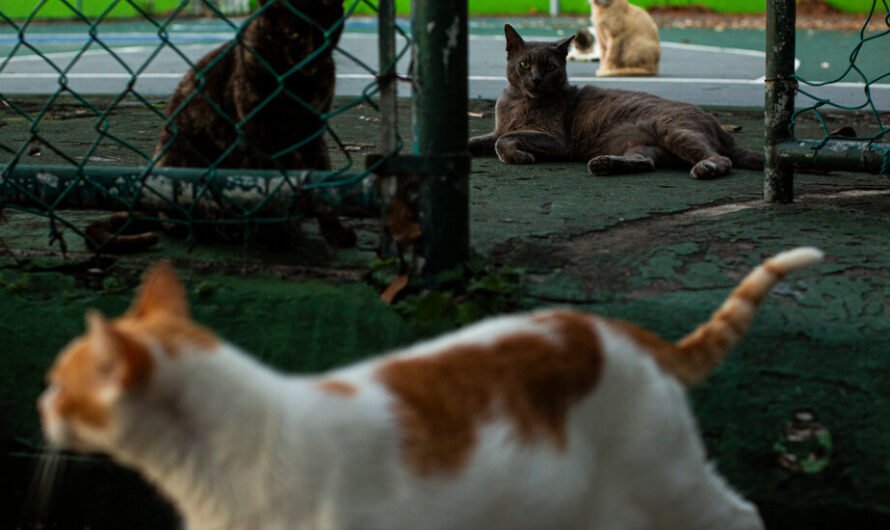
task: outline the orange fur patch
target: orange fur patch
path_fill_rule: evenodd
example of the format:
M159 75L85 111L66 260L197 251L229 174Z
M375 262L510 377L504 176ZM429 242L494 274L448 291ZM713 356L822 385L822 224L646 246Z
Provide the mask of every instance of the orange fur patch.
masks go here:
M731 298L739 298L747 301L754 305L758 305L766 294L759 282L745 282L735 289L731 294Z
M735 333L735 322L730 319L722 322L724 326L713 326L714 320L700 327L678 344L674 344L631 322L616 320L607 321L609 326L629 338L653 357L662 370L672 375L683 384L688 386L698 382L706 376L719 361L730 346L730 338L724 328L729 326Z
M324 392L335 395L346 397L354 396L358 392L357 388L353 385L344 381L332 379L328 379L318 383L318 385Z
M210 352L219 346L218 338L210 331L193 322L190 317L186 292L170 262L162 260L153 265L146 273L136 299L125 315L116 321L120 328L147 341L159 342L168 355L175 356L188 347Z
M87 342L83 339L79 339L66 349L52 368L49 375L50 381L57 386L59 392L55 402L56 410L59 415L67 420L79 421L93 428L101 428L106 426L108 422L108 413L106 409L96 398L95 393L99 378L94 359Z
M764 277L767 273L773 276L776 280L780 280L785 276L785 272L769 261L762 264L763 270L756 278L747 278L731 294L730 298L740 298L748 301L755 305L759 304L768 293L770 289L764 289Z
M681 381L686 382L687 377L686 373L688 369L678 355L678 350L676 346L653 333L629 321L617 320L607 320L607 325L629 338L635 343L650 354L664 371L675 376Z
M156 263L146 272L136 299L128 311L127 316L138 318L143 318L154 313L165 313L185 318L189 318L189 311L186 293L170 261L163 260Z
M380 366L378 376L397 398L404 456L409 466L420 475L459 472L467 463L475 446L480 423L502 415L511 422L520 441L529 444L542 435L562 450L566 443L566 423L569 410L593 390L602 372L603 358L600 343L589 316L567 311L554 311L531 319L547 328L547 334L529 331L502 336L492 343L456 345L431 356L393 360Z
M95 352L90 340L86 338L78 339L62 352L50 371L49 380L57 386L59 392L56 402L57 413L64 418L82 423L93 428L101 428L107 425L109 419L107 407L98 400L98 393L106 384L114 384L126 389L144 383L149 379L153 370L153 363L149 352L144 346L123 336L117 336L117 344L118 350L113 352Z
M124 317L115 322L125 331L146 341L154 341L160 344L166 353L171 356L176 356L189 347L202 351L210 352L219 347L219 340L211 331L193 322L187 318L162 313L158 314L152 314L144 318Z

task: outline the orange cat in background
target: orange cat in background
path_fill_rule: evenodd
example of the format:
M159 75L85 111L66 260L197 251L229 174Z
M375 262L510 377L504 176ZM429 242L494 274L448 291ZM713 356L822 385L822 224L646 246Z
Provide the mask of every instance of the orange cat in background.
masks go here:
M598 77L657 75L660 56L660 46L657 26L652 18L643 8L630 4L625 0L590 0L592 11L591 20L595 29L596 38L600 52L600 66L596 73Z

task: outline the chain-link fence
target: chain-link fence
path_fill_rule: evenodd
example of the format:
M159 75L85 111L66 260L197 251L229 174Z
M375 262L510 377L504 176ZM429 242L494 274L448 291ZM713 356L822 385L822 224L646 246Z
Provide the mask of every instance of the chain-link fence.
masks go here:
M132 0L106 2L101 14L87 17L72 0L59 0L77 21L63 27L34 23L48 2L40 0L26 17L14 19L0 10L0 103L3 107L0 144L0 206L46 218L51 239L65 248L65 233L84 237L92 249L107 249L124 240L148 224L177 227L192 237L209 228L216 234L246 236L262 226L281 225L309 216L319 218L321 228L336 226L336 216L385 216L387 198L401 194L391 189L382 195L375 174L424 173L424 163L395 163L404 144L397 131L397 79L396 64L413 45L406 28L396 22L391 0L262 0L245 19L232 19L226 13L247 6L246 1L182 0L161 16ZM366 120L379 131L375 155L360 160L335 130L338 116L360 107L376 114ZM341 36L355 11L377 12L377 46L350 46ZM451 68L466 69L466 5L459 2L436 5L434 15L462 21L462 60L452 60ZM115 217L85 227L65 214L70 208L118 211ZM416 100L423 100L423 58L429 56L421 45L415 47L414 91ZM365 84L354 97L333 97L334 86L344 78ZM127 21L128 37L107 17L122 6L137 13L136 19ZM429 102L446 113L454 113L447 103ZM205 15L196 27L193 16L197 9ZM413 124L417 134L423 134L423 123ZM171 79L178 83L168 99Z
M795 73L796 8L794 0L769 0L767 6L766 141L766 165L764 187L765 199L778 202L790 202L793 197L793 172L795 167L823 170L842 170L890 174L890 130L875 101L875 90L886 90L890 79L890 68L883 71L864 67L860 61L865 53L875 53L884 58L881 68L886 67L886 49L890 42L890 9L886 0L874 0L849 54L849 62L839 75L824 81L810 81ZM824 96L820 88L843 84L861 87L861 93L854 101L844 102ZM866 115L865 123L857 126L831 126L826 113L833 110ZM799 124L805 121L815 123L818 131L814 139L799 131Z

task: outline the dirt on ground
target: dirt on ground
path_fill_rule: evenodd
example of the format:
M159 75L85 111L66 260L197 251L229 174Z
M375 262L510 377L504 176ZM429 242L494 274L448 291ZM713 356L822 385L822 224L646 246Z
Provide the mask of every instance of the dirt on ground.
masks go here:
M648 10L660 28L689 28L693 27L723 29L764 29L766 21L764 14L735 14L719 13L701 6L652 6ZM843 12L828 3L818 0L804 0L797 3L797 27L803 29L836 30L858 30L862 28L865 17L861 14ZM888 30L888 12L875 12L868 25L870 31Z

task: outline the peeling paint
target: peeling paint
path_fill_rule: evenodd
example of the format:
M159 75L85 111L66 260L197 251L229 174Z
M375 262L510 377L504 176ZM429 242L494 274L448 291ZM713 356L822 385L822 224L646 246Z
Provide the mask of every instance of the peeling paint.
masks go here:
M36 178L39 184L55 188L59 187L59 178L55 175L45 172L37 172Z
M443 60L444 66L446 73L449 69L449 64L450 54L458 48L458 39L461 30L459 17L455 16L452 23L448 29L446 29L447 42L443 50Z

